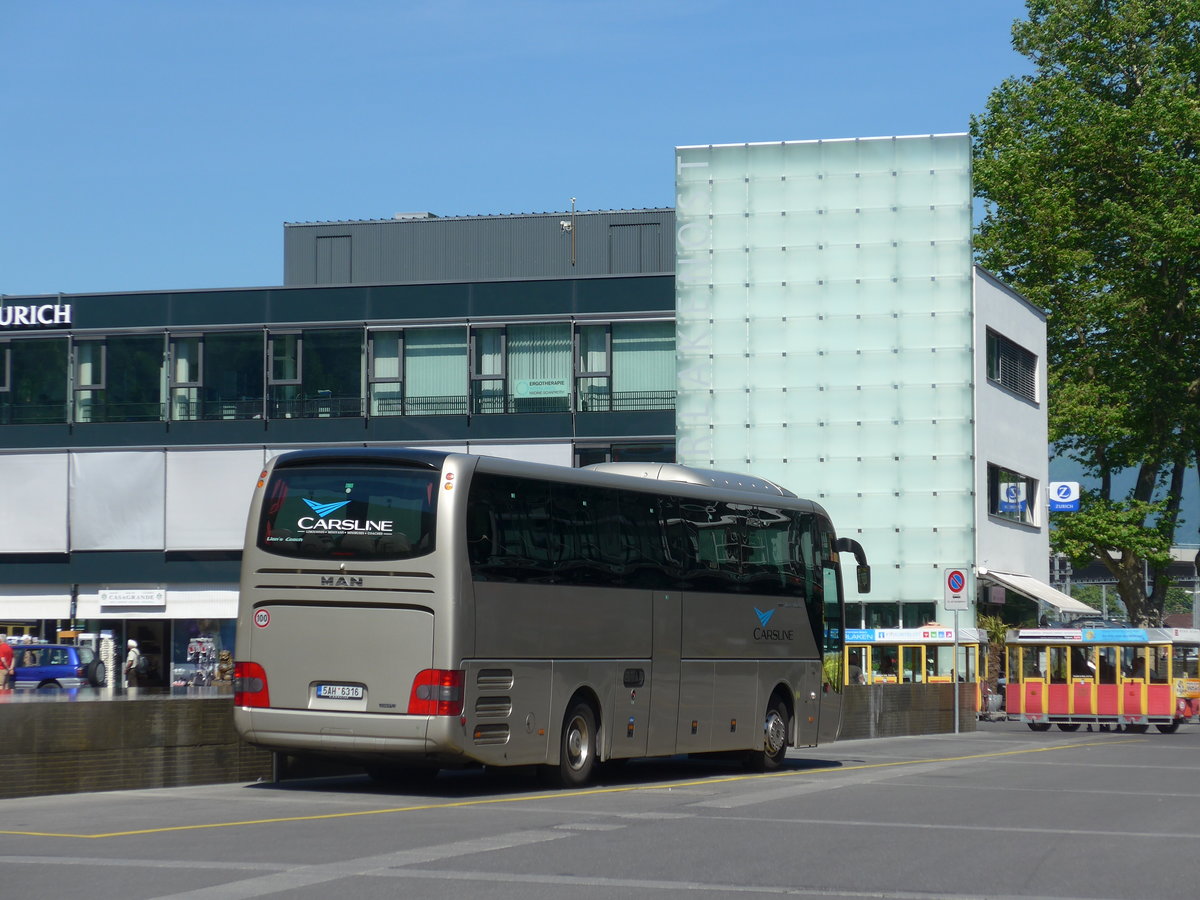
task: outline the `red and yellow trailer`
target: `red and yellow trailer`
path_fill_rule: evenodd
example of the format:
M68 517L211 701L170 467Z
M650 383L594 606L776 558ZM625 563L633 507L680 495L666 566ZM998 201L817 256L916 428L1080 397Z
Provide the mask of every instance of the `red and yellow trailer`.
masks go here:
M1026 722L1033 731L1048 730L1052 724L1065 731L1076 731L1082 724L1119 725L1128 731L1143 732L1153 725L1164 734L1175 731L1181 723L1195 723L1200 715L1200 629L1105 627L1010 629L1006 642L1006 710L1008 718Z

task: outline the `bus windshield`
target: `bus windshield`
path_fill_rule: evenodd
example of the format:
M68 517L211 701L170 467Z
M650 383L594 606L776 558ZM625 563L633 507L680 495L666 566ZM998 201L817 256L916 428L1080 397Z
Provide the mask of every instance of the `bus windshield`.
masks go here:
M437 473L426 469L348 465L326 465L276 468L267 486L258 528L257 547L277 555L313 559L380 560L412 558L433 552L434 546L435 505Z

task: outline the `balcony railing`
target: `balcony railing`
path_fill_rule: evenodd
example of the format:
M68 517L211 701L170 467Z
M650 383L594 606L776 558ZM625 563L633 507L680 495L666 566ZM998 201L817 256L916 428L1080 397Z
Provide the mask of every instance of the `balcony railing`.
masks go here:
M569 397L520 397L510 394L486 394L473 397L458 395L404 397L393 395L377 398L370 405L371 416L418 416L564 413L571 411ZM311 398L273 399L265 404L270 419L312 418L354 418L366 415L363 398L355 396L320 396ZM261 420L265 402L260 398L197 400L176 398L170 403L171 421ZM610 393L590 391L576 398L578 412L615 412L675 410L676 391L639 391ZM81 423L163 421L165 407L155 402L77 402L74 411L74 422ZM68 411L67 404L20 404L0 402L0 425L66 423Z

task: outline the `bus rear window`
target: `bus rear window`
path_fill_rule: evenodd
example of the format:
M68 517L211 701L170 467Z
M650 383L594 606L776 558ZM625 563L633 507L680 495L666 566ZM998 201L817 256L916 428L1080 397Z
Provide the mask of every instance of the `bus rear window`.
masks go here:
M434 549L435 504L438 472L393 467L323 466L277 469L265 489L257 542L258 548L274 554L309 559L366 560L403 559L427 554Z

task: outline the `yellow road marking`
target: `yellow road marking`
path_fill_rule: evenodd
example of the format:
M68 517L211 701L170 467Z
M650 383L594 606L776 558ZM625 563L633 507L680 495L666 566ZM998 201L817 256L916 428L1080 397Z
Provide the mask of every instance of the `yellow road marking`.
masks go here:
M944 762L952 762L1045 752L1142 740L1137 738L1128 738L956 756L809 769L791 769L777 772L728 776L685 781L658 782L647 785L633 785L493 798L485 798L378 809L224 822L169 826L107 833L81 834L8 830L0 830L0 835L86 839L112 838L197 830L345 818L538 801L672 788L694 787L770 778L805 776Z

